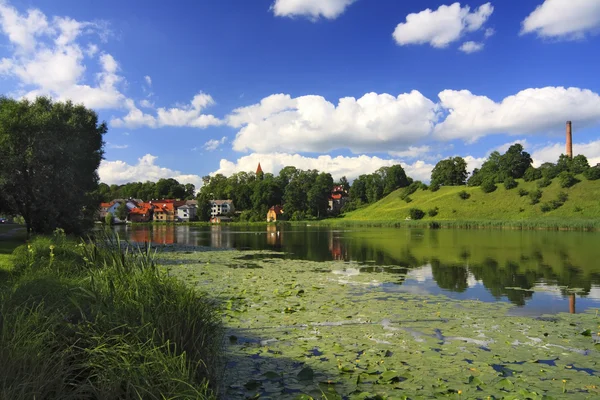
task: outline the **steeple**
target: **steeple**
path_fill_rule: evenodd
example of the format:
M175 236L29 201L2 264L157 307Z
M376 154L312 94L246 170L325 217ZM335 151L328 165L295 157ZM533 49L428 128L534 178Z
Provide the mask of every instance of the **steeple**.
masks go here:
M256 175L263 174L263 171L261 167L260 163L259 161L258 166L256 171Z

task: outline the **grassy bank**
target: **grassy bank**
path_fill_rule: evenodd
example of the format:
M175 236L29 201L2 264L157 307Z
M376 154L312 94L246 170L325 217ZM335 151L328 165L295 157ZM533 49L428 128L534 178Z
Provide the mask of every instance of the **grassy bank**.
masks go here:
M0 287L0 399L128 399L215 398L214 390L221 371L219 354L221 350L222 336L220 317L211 301L168 276L154 265L152 252L121 248L114 239L103 237L97 244L74 242L59 235L52 238L37 238L28 245L17 248L12 255L12 270L6 273L7 283Z
M348 213L342 218L324 222L330 224L349 224L367 226L399 226L465 228L557 229L590 230L600 230L600 181L588 181L581 177L581 182L570 188L561 188L557 178L548 187L539 188L536 182L526 182L517 179L518 187L507 191L501 183L493 193L485 193L478 187L442 187L437 193L420 189L403 199L403 189L398 190L378 202L358 210ZM411 209L419 209L425 213L424 219L407 221ZM567 200L553 209L548 210L547 206L552 204L559 198L561 193L567 194ZM532 202L532 193L541 190L541 196L536 203Z

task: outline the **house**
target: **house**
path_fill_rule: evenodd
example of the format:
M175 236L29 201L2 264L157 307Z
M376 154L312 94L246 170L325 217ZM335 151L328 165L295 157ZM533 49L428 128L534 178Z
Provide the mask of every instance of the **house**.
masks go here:
M132 222L148 222L152 220L153 216L153 208L152 204L140 202L137 207L131 210L129 216L129 220Z
M235 212L235 208L232 200L210 200L211 208L211 217L214 217L224 215Z
M329 204L328 208L328 212L338 214L349 198L348 192L340 185L336 185L338 186L334 186L328 200Z
M232 218L223 216L214 216L210 218L210 223L213 224L218 224L230 222L232 221Z
M153 221L158 222L175 222L177 217L177 208L185 205L185 201L174 200L170 199L163 199L161 200L153 200L149 202L153 208Z
M117 210L123 202L123 200L114 200L109 203L101 203L99 211L99 219L103 222L106 216L109 212L113 217L113 223L121 223L126 221L120 220L117 216Z
M267 222L275 222L284 218L284 211L282 207L277 205L270 208L267 214Z
M196 216L196 207L191 205L186 204L177 208L177 219L181 221L188 221L195 220Z

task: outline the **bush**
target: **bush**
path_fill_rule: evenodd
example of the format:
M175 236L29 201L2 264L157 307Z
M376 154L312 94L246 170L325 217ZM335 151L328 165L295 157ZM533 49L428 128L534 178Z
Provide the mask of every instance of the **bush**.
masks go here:
M531 202L532 205L538 204L542 196L543 192L540 190L535 190L531 192L530 191L529 195Z
M409 196L417 191L421 186L421 182L419 181L415 181L405 188L403 190L400 196L401 199L404 200Z
M440 185L438 184L432 184L431 186L430 184L429 190L432 192L436 192L440 189Z
M506 190L510 190L517 187L518 186L518 182L513 178L511 177L507 177L504 181L504 183L503 183Z
M542 212L547 212L558 209L560 207L568 200L568 194L564 192L560 192L557 196L557 199L549 201L549 202L542 204L541 209Z
M425 191L428 190L428 185L424 184L426 183L421 183L420 188L420 189Z
M563 205L568 199L568 194L564 192L559 192L559 193L557 197L558 201L562 203Z
M411 197L408 196L404 198L404 201L407 203L411 203L413 201Z
M437 216L439 211L438 207L436 207L433 209L428 210L427 214L431 217L433 217Z
M418 220L422 219L425 215L425 214L422 210L415 208L413 208L409 210L409 215L412 220Z
M482 191L485 193L489 193L494 192L497 188L496 183L495 185L494 179L490 178L486 178L488 179L484 180L481 186Z
M598 180L600 179L600 167L598 164L597 166L587 169L584 173L585 178L591 181Z
M563 171L558 175L559 182L562 188L569 188L573 186L580 181L576 178L575 177L573 173L565 171Z
M552 206L549 203L545 203L540 206L540 210L545 213L553 210Z
M107 225L112 225L113 221L113 217L112 213L108 212L105 216L104 223Z
M522 188L521 187L518 191L519 196L522 197L526 196L530 193L528 191Z
M525 172L523 177L526 182L536 181L537 180L541 178L542 178L542 171L533 167L529 167Z
M546 176L537 182L537 186L540 188L544 188L549 186L552 182L552 180L548 177Z
M466 200L470 198L472 196L469 193L464 190L460 192L459 191L458 195L462 200Z

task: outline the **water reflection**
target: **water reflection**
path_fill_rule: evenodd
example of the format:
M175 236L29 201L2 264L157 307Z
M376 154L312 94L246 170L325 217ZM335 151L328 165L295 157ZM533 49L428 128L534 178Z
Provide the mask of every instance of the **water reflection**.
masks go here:
M600 307L600 264L596 263L600 256L600 249L597 245L600 235L595 233L563 232L480 231L458 230L382 229L339 230L315 227L287 226L274 226L245 228L222 226L199 227L170 225L117 227L121 234L136 242L152 242L162 244L181 244L219 248L254 249L266 249L286 252L286 258L326 261L334 260L361 263L360 273L387 273L392 286L388 290L406 290L445 294L455 298L476 299L487 301L509 301L528 310L550 312L561 311L576 312L576 302L580 312L590 307Z

